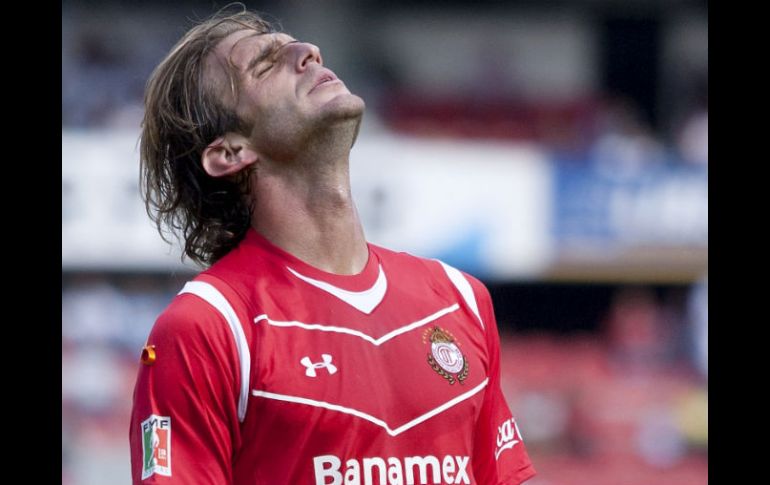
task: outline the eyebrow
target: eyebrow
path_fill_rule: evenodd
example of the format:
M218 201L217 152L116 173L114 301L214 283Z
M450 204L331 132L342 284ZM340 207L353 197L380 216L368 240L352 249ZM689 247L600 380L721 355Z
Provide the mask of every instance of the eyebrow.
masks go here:
M273 40L270 46L263 50L261 54L252 59L247 66L246 70L247 72L253 70L257 65L276 53L281 49L287 45L300 42L299 40L294 39L294 40L278 45L278 40Z

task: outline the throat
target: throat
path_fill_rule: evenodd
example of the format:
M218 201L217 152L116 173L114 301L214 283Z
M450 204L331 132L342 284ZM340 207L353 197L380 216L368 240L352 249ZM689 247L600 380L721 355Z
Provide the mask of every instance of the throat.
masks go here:
M303 194L299 191L281 191L282 195L269 195L258 191L252 219L253 228L277 246L310 265L327 272L344 275L358 274L365 266L368 260L368 248L357 211L348 190L342 189L322 191L317 187Z

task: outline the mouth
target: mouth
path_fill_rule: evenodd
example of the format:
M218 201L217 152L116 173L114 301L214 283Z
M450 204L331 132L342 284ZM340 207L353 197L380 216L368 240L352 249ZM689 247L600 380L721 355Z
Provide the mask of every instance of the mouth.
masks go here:
M332 82L338 81L337 77L332 71L324 70L316 80L313 85L310 91L311 92L320 86L327 83Z

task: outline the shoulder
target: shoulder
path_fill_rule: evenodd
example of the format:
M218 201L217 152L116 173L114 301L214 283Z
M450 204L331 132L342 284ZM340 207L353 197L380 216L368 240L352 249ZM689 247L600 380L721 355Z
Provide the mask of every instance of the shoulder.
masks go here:
M417 256L404 252L397 252L376 246L374 246L381 259L403 270L407 268L412 278L420 278L423 283L431 287L439 294L456 294L482 323L494 320L493 315L491 297L487 287L478 278L447 263L442 260Z
M176 345L208 342L213 343L218 341L226 346L230 339L229 335L230 331L226 315L218 305L215 298L208 297L202 292L189 291L190 285L198 285L205 289L207 284L197 278L187 283L158 317L151 331L149 339L150 343L161 341Z
M240 306L244 305L248 306L255 303L255 288L273 284L287 279L288 275L280 259L275 257L258 247L250 241L246 241L224 256L198 275L193 281L201 281L211 284L227 298L238 311Z
M401 271L409 271L415 273L422 273L426 276L431 275L441 277L446 273L442 268L444 263L436 259L422 257L403 251L397 251L379 246L370 243L370 246L378 256L382 262Z
M489 293L485 285L478 278L447 263L439 259L418 256L405 252L399 252L378 246L372 245L381 259L397 264L401 267L409 267L416 271L421 271L437 280L456 286L468 286L479 298L489 298Z

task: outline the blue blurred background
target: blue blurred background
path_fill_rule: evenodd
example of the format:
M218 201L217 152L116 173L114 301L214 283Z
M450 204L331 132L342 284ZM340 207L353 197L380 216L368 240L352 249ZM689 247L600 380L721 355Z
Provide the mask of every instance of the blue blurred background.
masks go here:
M441 259L481 278L491 290L503 342L503 386L539 474L531 485L703 485L707 484L708 413L708 10L706 1L681 0L441 1L246 1L247 7L268 13L287 33L320 46L325 62L368 104L361 133L352 153L353 191L369 240L384 246ZM65 1L62 7L62 483L68 485L129 485L128 419L139 352L156 316L198 268L180 262L179 250L162 242L146 215L138 191L138 141L144 83L156 64L195 19L206 17L227 2Z

